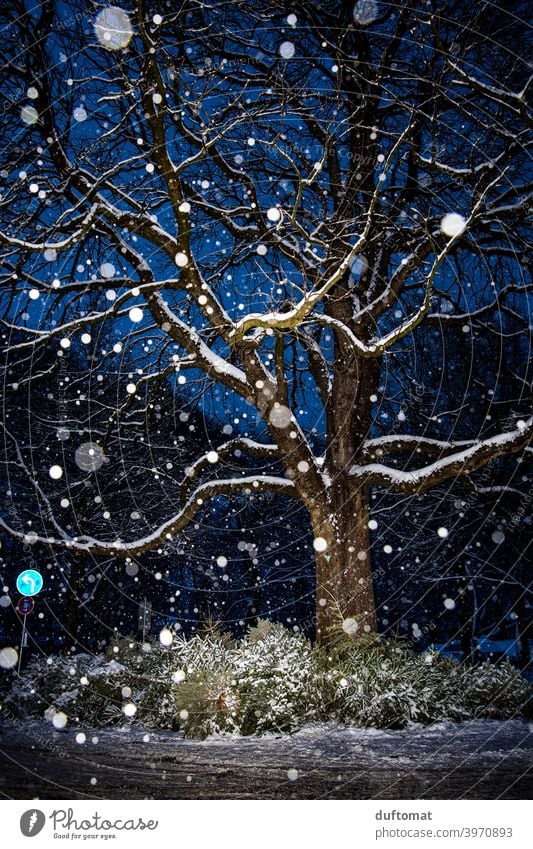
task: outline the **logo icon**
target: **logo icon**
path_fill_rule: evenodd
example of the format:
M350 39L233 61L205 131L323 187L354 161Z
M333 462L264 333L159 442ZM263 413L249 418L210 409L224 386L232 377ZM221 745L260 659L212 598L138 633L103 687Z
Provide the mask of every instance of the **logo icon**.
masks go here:
M23 835L27 837L32 837L37 835L41 831L45 824L46 819L45 815L41 810L35 809L30 809L22 814L20 821L20 828Z

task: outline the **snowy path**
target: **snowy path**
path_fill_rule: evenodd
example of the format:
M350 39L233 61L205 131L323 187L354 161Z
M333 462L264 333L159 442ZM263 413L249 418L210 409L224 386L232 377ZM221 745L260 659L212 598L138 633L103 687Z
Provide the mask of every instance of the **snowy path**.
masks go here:
M473 721L458 725L443 722L428 728L415 727L401 731L345 728L333 725L310 726L291 736L255 738L217 738L202 742L188 740L169 732L147 732L134 727L121 730L85 731L86 743L76 743L80 728L57 733L47 722L5 723L0 736L0 795L4 798L80 799L85 798L400 798L531 798L533 787L533 726L521 721Z

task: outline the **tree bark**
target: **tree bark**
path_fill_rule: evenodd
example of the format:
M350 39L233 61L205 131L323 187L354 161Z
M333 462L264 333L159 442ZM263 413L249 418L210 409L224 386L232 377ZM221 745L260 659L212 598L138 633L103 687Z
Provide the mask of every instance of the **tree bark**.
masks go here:
M327 643L333 630L341 628L343 619L356 618L358 634L377 630L377 622L370 555L368 520L368 493L363 489L356 490L348 479L343 486L336 486L324 502L315 506L311 513L315 544L318 549L316 553L316 637L319 642ZM326 540L327 548L322 551L321 540Z
M350 476L350 468L358 460L370 430L372 402L379 380L379 365L377 361L364 360L356 354L341 335L337 334L334 339L335 365L330 396L326 407L328 440L326 450L325 468L331 480L322 503L310 511L315 540L323 537L327 542L327 550L316 552L316 632L318 641L327 643L333 627L339 628L343 619L356 618L358 634L377 630L377 623L371 563L369 529L369 489ZM346 279L339 285L326 304L328 314L349 325L353 314L352 294ZM357 330L366 341L370 331L369 327L361 327Z

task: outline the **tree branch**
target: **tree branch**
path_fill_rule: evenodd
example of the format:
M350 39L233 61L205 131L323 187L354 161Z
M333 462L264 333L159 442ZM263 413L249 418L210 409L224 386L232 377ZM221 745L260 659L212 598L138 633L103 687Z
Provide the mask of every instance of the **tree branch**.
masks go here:
M271 476L255 477L248 476L243 478L212 481L200 485L190 496L178 513L143 538L124 543L121 539L110 542L103 541L89 536L67 537L60 539L31 533L26 534L13 528L0 517L0 527L11 536L20 540L27 544L41 544L49 547L101 556L110 555L116 557L134 556L153 549L182 531L202 508L206 500L216 497L233 495L244 492L252 493L271 492L290 497L297 497L296 488L292 482L284 478Z
M469 474L493 460L505 454L514 453L524 448L531 441L533 434L533 416L515 430L478 442L461 451L453 453L429 465L413 471L404 471L392 468L379 463L351 466L350 475L363 479L366 484L381 486L397 492L412 493L423 493L451 478Z

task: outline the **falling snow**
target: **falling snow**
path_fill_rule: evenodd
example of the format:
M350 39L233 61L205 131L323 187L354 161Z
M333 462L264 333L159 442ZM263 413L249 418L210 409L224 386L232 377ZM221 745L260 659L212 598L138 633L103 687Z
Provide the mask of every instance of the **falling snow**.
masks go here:
M367 26L374 22L379 15L379 4L373 0L358 0L353 9L353 18L356 23L362 26Z
M133 35L132 25L128 14L119 7L114 6L110 6L101 10L96 16L94 25L95 33L99 43L108 50L119 50L127 47Z
M274 427L283 429L289 427L292 422L292 413L288 407L280 403L276 402L269 414L269 422Z
M52 716L52 724L56 730L60 730L64 729L67 725L68 721L68 717L64 712L60 711L55 711Z
M171 630L167 628L165 628L160 631L159 635L159 639L162 645L166 647L172 645L173 639L173 634Z
M101 446L93 442L84 442L75 450L75 461L78 467L84 471L97 471L104 463L106 459L105 454ZM69 438L63 436L61 438Z
M21 109L20 115L23 122L28 125L32 125L37 123L39 119L39 114L37 110L34 106L28 105L24 105Z
M294 57L295 53L295 46L292 42L288 41L283 41L279 48L279 52L282 58L286 59L290 59Z
M130 320L134 323L138 323L142 321L144 316L144 313L142 309L138 307L134 307L129 310L128 316Z
M73 111L73 116L74 120L81 123L86 120L88 116L86 111L83 106L78 106Z
M113 278L116 272L115 268L113 264L109 262L106 262L101 264L100 268L100 272L101 276L105 279L109 279Z
M17 664L18 660L18 653L15 649L10 647L0 649L0 668L5 669L10 669L14 668Z
M451 238L462 234L466 228L466 221L464 217L457 213L448 213L441 219L441 229L444 234Z
M357 621L353 618L348 617L343 620L342 625L342 630L350 636L356 635L359 629L359 625Z

